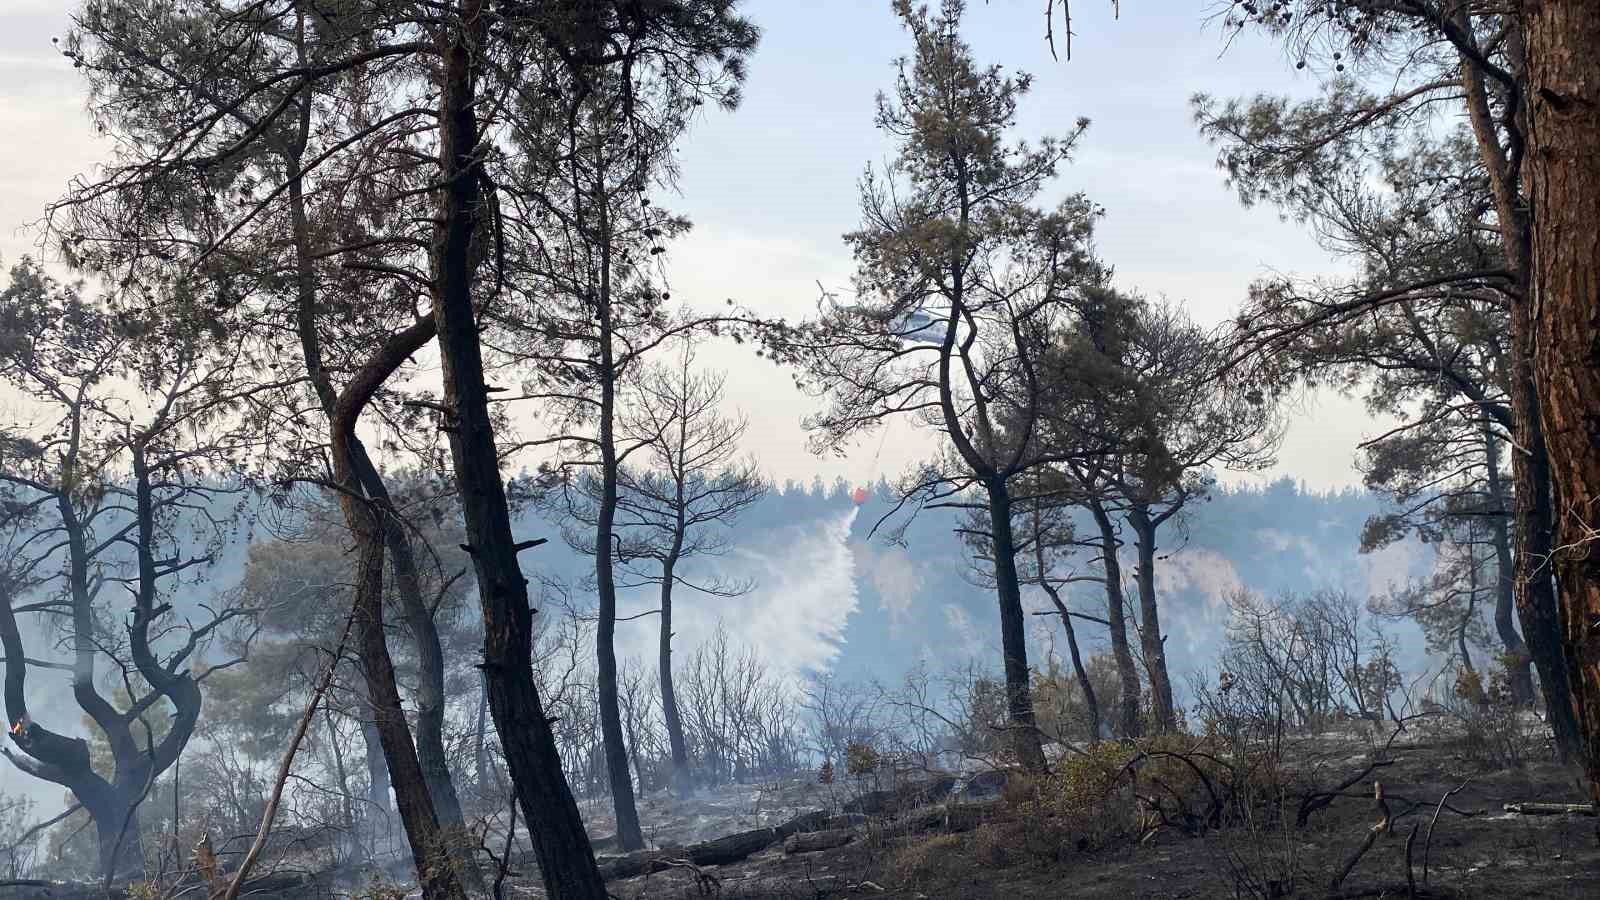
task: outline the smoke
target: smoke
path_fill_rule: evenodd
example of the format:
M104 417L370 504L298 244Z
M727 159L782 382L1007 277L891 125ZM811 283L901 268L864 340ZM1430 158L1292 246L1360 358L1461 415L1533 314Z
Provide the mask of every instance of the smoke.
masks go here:
M674 605L675 646L687 649L698 645L712 634L720 620L735 643L760 649L763 660L772 668L795 673L828 668L841 651L849 618L858 608L856 556L848 539L857 511L854 507L845 513L743 535L736 549L728 555L705 563L727 579L754 581L752 592L735 598L713 597L680 590L686 602ZM656 639L655 619L648 617L617 633L620 654L652 658ZM639 591L628 606L648 609L651 595Z
M914 604L924 585L924 579L909 553L902 547L876 547L864 541L856 541L851 546L857 571L863 572L879 597L879 607L887 616L891 637L900 638L903 626L910 621Z

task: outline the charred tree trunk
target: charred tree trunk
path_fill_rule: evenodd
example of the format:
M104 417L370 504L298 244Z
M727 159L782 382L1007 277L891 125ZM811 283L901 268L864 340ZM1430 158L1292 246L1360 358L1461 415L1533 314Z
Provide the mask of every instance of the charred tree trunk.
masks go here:
M478 583L485 635L483 667L489 687L489 703L548 896L556 900L603 900L606 895L581 818L564 775L551 726L533 679L531 652L533 632L527 585L518 561L489 408L473 294L474 271L469 252L481 209L474 63L489 27L482 0L458 0L453 6L460 27L440 30L440 185L432 255L435 301L452 460L459 486L470 555Z
M1159 732L1167 732L1176 728L1176 715L1170 678L1164 650L1165 636L1161 633L1154 571L1156 558L1156 525L1144 510L1134 506L1128 515L1135 532L1138 567L1136 574L1140 604L1139 633L1146 671L1151 685L1151 702L1154 724Z
M487 682L480 671L480 692L474 741L474 757L477 788L481 796L487 793L489 781L489 765L486 738L487 725L486 720L488 700Z
M1013 531L1011 500L1007 484L996 476L988 480L985 486L988 498L995 573L1000 617L1008 704L1008 725L1011 730L1011 743L1019 763L1028 771L1041 772L1047 768L1040 735L1036 726L1031 694L1031 676L1027 656L1025 620L1016 561L1016 544Z
M1121 684L1118 717L1122 738L1137 737L1142 733L1139 706L1141 694L1141 682L1129 642L1122 588L1122 572L1118 555L1118 542L1112 520L1100 502L1091 502L1090 509L1100 533L1105 586L1107 594L1107 619L1109 626L1110 641Z
M1513 500L1507 495L1500 471L1499 439L1487 423L1484 428L1488 487L1495 510L1489 519L1496 564L1496 600L1494 618L1496 632L1501 641L1513 700L1521 707L1533 703L1532 657L1514 622L1516 611L1513 568L1508 519Z
M597 661L596 694L608 778L611 788L619 847L626 852L642 849L644 844L630 777L629 755L620 715L617 663L614 640L616 621L616 594L613 551L614 521L617 502L617 458L613 430L615 399L615 368L611 356L609 290L609 241L602 241L602 299L599 305L601 340L601 400L600 404L601 496L598 510L594 552L598 602L596 636Z
M89 814L96 832L98 872L115 882L136 878L143 872L144 860L140 836L138 811L136 805L143 786L118 783L102 787L85 785L83 790L74 789L74 795Z
M1594 795L1600 802L1600 228L1600 53L1600 12L1590 0L1545 0L1521 3L1527 62L1529 152L1527 156L1528 191L1534 205L1532 258L1534 355L1539 404L1553 486L1555 548L1550 557L1559 594L1559 621L1582 758Z
M443 738L445 704L444 665L441 643L433 612L423 597L421 581L413 548L383 478L372 463L360 439L351 438L351 457L362 488L383 514L381 528L405 622L416 646L418 657L415 740L417 758L448 847L466 886L478 891L484 884L475 860L459 796L447 762ZM428 328L430 339L433 330L431 320Z
M660 605L659 660L658 658L663 721L668 735L672 764L672 782L675 793L682 799L693 795L694 784L688 758L687 743L677 702L671 662L673 598L676 559L674 554L670 554L664 563Z
M364 494L354 443L357 423L372 396L409 356L429 341L434 333L433 321L427 319L390 338L358 372L338 399L332 415L332 455L344 518L354 537L357 551L353 612L359 633L360 656L374 723L393 782L397 807L409 844L424 897L452 900L466 896L447 834L440 828L434 803L403 711L385 633L383 596L385 551L383 520L393 513L381 499Z

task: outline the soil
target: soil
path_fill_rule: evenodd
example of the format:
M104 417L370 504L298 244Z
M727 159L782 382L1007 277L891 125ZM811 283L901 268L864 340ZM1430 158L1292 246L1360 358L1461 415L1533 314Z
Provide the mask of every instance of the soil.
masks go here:
M708 896L809 898L857 896L927 900L938 898L1080 898L1389 897L1413 897L1407 878L1406 843L1415 828L1410 875L1416 897L1581 898L1600 896L1600 820L1586 815L1522 815L1502 811L1505 802L1578 802L1584 796L1572 773L1551 761L1533 761L1516 771L1485 771L1462 756L1424 745L1394 746L1393 761L1310 816L1305 828L1294 827L1295 799L1283 819L1186 834L1175 828L1161 828L1143 842L1123 841L1101 849L1081 849L1088 837L1029 816L1030 807L1004 802L989 804L983 824L954 834L940 828L898 835L893 823L915 817L910 812L869 823L851 844L811 853L786 854L781 842L738 863L695 870L685 867L614 882L608 887L619 900ZM1320 747L1314 783L1329 787L1364 770L1369 760L1357 746ZM1372 796L1372 779L1382 780L1394 821L1335 890L1331 884L1380 818ZM1427 837L1440 798L1457 788L1448 805L1472 816L1443 810Z

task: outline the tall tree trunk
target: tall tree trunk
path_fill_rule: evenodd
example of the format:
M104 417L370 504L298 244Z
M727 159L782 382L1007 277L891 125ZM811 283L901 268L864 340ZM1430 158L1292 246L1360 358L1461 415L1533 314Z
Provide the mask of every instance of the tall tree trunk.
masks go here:
M402 612L418 654L415 743L418 760L440 823L444 839L465 884L474 891L484 887L456 787L448 765L443 738L445 705L444 664L441 643L433 612L424 599L415 553L384 480L357 437L351 443L352 460L364 491L385 512L381 527Z
M1512 439L1518 450L1512 453L1514 597L1523 638L1539 677L1547 716L1554 733L1558 751L1564 759L1580 751L1577 721L1572 707L1553 582L1548 564L1552 532L1550 472L1534 373L1533 294L1533 230L1530 206L1537 203L1523 191L1521 174L1502 143L1491 112L1482 69L1474 60L1462 57L1461 72L1470 122L1488 175L1507 266L1515 280L1510 301L1510 386ZM1526 131L1529 93L1522 66L1522 33L1514 26L1507 34L1512 77L1517 79L1520 108L1514 128ZM1526 154L1523 166L1532 166L1534 154Z
M596 638L597 660L596 693L607 772L612 795L619 847L625 851L642 850L644 843L630 778L629 755L621 720L618 692L618 670L614 640L616 620L616 593L612 547L614 518L617 498L616 457L612 431L614 376L602 375L601 443L602 465L602 496L598 512L594 552L598 599ZM602 357L609 356L609 340L602 340ZM601 303L601 317L607 318L607 304Z
M1600 11L1591 0L1529 0L1521 4L1527 63L1529 146L1527 157L1528 191L1533 204L1534 357L1539 403L1553 485L1555 550L1550 557L1559 594L1559 617L1572 702L1582 744L1579 748L1596 800L1600 803L1600 227Z
M1500 472L1499 439L1487 422L1484 427L1487 476L1490 499L1496 511L1489 520L1496 565L1496 600L1494 618L1496 632L1502 643L1504 659L1513 700L1519 707L1533 703L1532 656L1513 622L1516 610L1512 556L1508 520L1513 500L1507 494Z
M440 29L440 190L432 252L435 301L449 439L484 622L483 668L489 683L489 703L548 896L555 900L603 900L606 894L580 814L565 777L551 727L534 682L531 657L533 632L527 582L519 566L489 408L473 293L474 274L470 248L482 206L478 160L473 154L479 142L473 62L488 32L483 0L456 0L454 18L461 26Z
M1513 383L1514 413L1518 426L1513 440L1528 452L1513 453L1513 490L1516 512L1513 563L1517 589L1516 598L1522 633L1538 674L1546 710L1559 754L1564 759L1577 758L1584 745L1573 701L1550 557L1553 544L1553 516L1550 465L1531 370L1531 304L1524 301L1513 306L1512 342L1526 348L1513 356Z
M355 539L357 555L353 607L359 634L360 656L374 723L393 782L397 805L425 899L455 900L466 897L450 848L448 836L442 831L402 707L384 626L384 561L383 517L390 511L374 497L364 497L353 446L358 419L373 395L407 357L427 341L433 332L432 323L420 323L389 339L367 364L362 366L338 400L332 418L332 455L344 518Z
M1150 681L1152 714L1158 731L1167 732L1176 728L1176 715L1170 678L1164 650L1165 638L1160 629L1158 601L1155 582L1156 530L1147 513L1136 507L1128 515L1135 532L1138 564L1136 576L1140 602L1139 633L1146 671Z
M675 691L672 667L672 640L673 590L676 560L670 554L664 564L660 603L659 653L658 658L663 720L668 736L672 762L672 785L679 798L687 798L693 794L694 784L688 758L687 744Z
M1028 771L1041 772L1047 768L1040 735L1036 726L1031 695L1031 675L1027 658L1025 619L1015 558L1016 544L1013 532L1011 500L1005 481L991 477L985 485L988 497L996 583L1001 624L1002 646L1008 705L1008 725L1011 731L1011 742L1019 763Z
M1122 572L1118 555L1118 543L1113 522L1100 502L1091 502L1090 509L1100 532L1105 586L1107 594L1107 619L1111 645L1121 684L1119 703L1119 726L1122 738L1138 737L1142 732L1140 720L1141 681L1129 642L1122 586Z

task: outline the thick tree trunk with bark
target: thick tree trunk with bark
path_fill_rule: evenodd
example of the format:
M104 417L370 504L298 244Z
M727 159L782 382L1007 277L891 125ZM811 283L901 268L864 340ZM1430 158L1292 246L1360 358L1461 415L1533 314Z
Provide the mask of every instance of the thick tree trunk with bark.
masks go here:
M1534 374L1532 223L1529 206L1535 204L1524 191L1522 177L1495 127L1482 68L1474 59L1462 58L1461 74L1471 126L1487 171L1506 263L1513 276L1509 351L1512 442L1517 449L1511 454L1513 505L1513 575L1515 602L1524 640L1539 677L1547 715L1555 735L1558 752L1565 758L1579 751L1576 719L1572 710L1549 560L1552 530L1550 473ZM1517 80L1521 111L1513 127L1526 130L1528 93L1519 56L1513 48L1511 76ZM1506 37L1511 48L1521 44L1522 34L1514 27ZM1524 166L1532 163L1532 156L1524 156Z
M1527 61L1528 130L1527 187L1533 207L1534 355L1540 414L1552 477L1554 548L1550 558L1559 592L1560 623L1573 709L1583 743L1582 756L1595 798L1600 802L1600 9L1590 0L1526 0L1521 8Z
M469 250L481 209L479 161L472 155L479 142L473 60L488 31L483 0L458 0L453 9L460 27L440 30L440 189L433 252L435 302L452 458L460 493L470 554L478 583L485 633L483 666L488 683L489 703L548 896L556 900L604 900L606 893L576 804L566 781L551 726L534 683L531 658L533 630L527 583L519 565L489 409L473 292L474 275Z
M1107 619L1111 645L1121 684L1118 717L1122 737L1138 737L1141 733L1140 713L1141 681L1129 642L1122 588L1122 572L1118 555L1118 543L1113 522L1101 503L1091 502L1090 509L1100 532L1105 587L1107 594Z
M672 598L676 563L674 554L669 554L663 565L663 575L660 604L659 656L658 661L663 720L668 736L673 768L672 781L674 790L681 799L693 795L694 783L689 764L686 739L676 698L671 659L673 602Z
M1139 634L1146 671L1151 685L1151 704L1154 723L1159 732L1168 732L1176 728L1176 716L1171 683L1164 650L1165 638L1160 629L1158 601L1155 582L1156 528L1147 513L1136 507L1130 511L1129 520L1135 530L1138 565L1136 576L1140 602Z
M1036 726L1031 694L1031 676L1027 656L1025 619L1015 558L1016 544L1013 532L1011 500L1006 484L1000 478L991 478L986 485L990 517L995 573L1000 617L1011 743L1019 763L1028 771L1041 772L1047 768L1040 735Z
M1582 751L1583 742L1572 700L1572 690L1561 638L1562 632L1550 559L1553 535L1551 471L1531 373L1531 350L1513 354L1513 409L1517 426L1513 440L1528 452L1513 453L1513 493L1515 505L1514 564L1517 610L1523 634L1539 678L1548 718L1561 758L1572 758ZM1531 348L1530 303L1515 303L1512 314L1512 344Z

